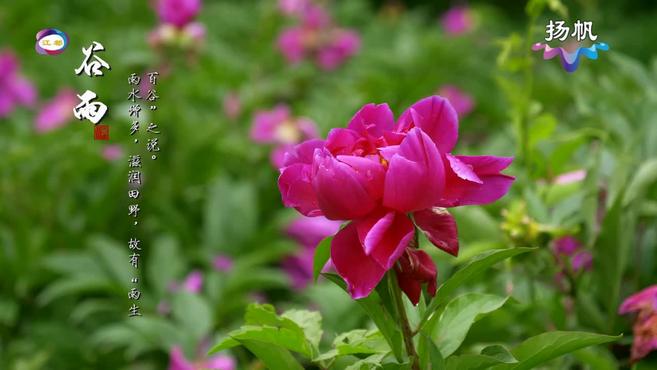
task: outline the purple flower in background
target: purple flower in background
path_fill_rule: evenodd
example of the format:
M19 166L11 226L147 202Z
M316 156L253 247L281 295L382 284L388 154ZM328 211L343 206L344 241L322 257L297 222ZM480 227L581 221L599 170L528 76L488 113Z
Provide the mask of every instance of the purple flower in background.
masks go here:
M593 258L592 254L588 251L583 250L578 252L573 256L571 260L571 264L573 271L577 272L587 270L585 271L590 271L592 268L592 262Z
M202 289L203 281L203 276L201 272L197 270L195 270L188 274L183 283L173 282L171 283L169 289L172 291L176 291L183 290L190 293L200 293Z
M194 361L189 361L185 356L180 346L174 346L170 352L170 358L168 370L204 370L208 369L215 370L236 370L236 361L230 356L223 354L216 355L208 357L202 356Z
M36 92L32 84L19 73L19 64L15 55L9 50L0 51L0 118L7 117L18 106L32 106L36 100Z
M657 285L653 285L629 297L623 302L619 308L619 314L626 314L634 312L638 312L633 327L633 341L631 353L631 362L634 363L646 356L651 352L657 349Z
M156 6L156 10L161 22L171 24L179 28L182 28L194 20L198 14L201 8L201 0L159 0Z
M121 146L119 145L114 144L112 145L107 145L103 148L102 152L102 156L105 160L110 161L114 161L121 158L123 155L123 150Z
M305 140L318 137L318 132L314 122L306 118L301 117L297 118L291 116L289 109L286 105L278 105L274 109L267 111L260 111L256 112L251 129L250 135L251 139L257 143L266 144L275 144L276 146L271 155L271 160L275 167L279 168L283 163L285 153L295 144Z
M474 101L472 97L468 94L457 87L453 85L444 85L439 89L438 94L446 98L451 104L457 113L459 117L465 117L473 110L474 106Z
M74 90L68 88L60 90L54 98L42 106L35 121L35 130L39 133L45 133L56 129L65 125L70 122L73 117L73 110L79 101Z
M306 58L312 58L323 70L331 70L337 68L360 49L360 38L356 32L336 27L324 9L315 5L311 5L304 8L301 15L301 24L284 30L279 36L277 43L280 50L287 61L292 64L297 63Z
M450 35L454 36L469 32L473 27L473 21L471 11L468 7L462 6L455 6L448 10L441 18L440 22L445 32Z
M217 255L213 260L213 266L215 270L222 272L228 272L232 269L234 264L233 260L229 257L225 255Z
M562 285L564 278L571 273L577 274L584 271L589 271L592 269L593 257L590 251L586 250L582 244L575 237L568 235L555 240L552 247L553 254L557 262L558 271L555 279L558 285Z
M289 256L283 261L282 266L288 275L292 282L293 288L299 290L305 288L312 279L313 273L313 262L315 247L325 238L334 234L338 231L341 224L339 221L332 221L320 216L318 217L311 217L301 216L290 223L286 230L287 234L301 245L301 250L293 256Z
M553 249L557 256L570 256L574 254L580 247L581 249L581 244L578 240L571 236L567 235L562 237L558 239L554 242Z

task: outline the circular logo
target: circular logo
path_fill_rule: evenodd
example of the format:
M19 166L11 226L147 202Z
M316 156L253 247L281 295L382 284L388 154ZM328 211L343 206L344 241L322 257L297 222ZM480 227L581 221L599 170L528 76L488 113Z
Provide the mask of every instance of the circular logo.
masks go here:
M62 53L69 43L69 39L66 33L53 28L49 28L39 31L36 35L36 43L35 48L38 53L44 55L56 55Z

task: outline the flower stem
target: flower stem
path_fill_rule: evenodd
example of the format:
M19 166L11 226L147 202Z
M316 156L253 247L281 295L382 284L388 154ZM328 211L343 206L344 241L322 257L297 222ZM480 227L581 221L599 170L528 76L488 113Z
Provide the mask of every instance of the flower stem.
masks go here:
M413 341L413 335L403 302L401 291L397 283L395 274L392 269L388 274L389 286L392 291L391 294L395 304L398 318L400 321L406 352L411 362L411 370L420 370L419 363L419 357L415 349Z

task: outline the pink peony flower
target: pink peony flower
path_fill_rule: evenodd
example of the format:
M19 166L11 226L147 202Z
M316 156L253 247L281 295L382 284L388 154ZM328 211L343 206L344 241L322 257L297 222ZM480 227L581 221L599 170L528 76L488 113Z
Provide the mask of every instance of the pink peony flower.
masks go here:
M35 123L35 130L39 133L45 133L56 129L63 126L71 121L73 117L73 110L79 101L75 92L71 89L61 89L58 93L52 100L43 105L38 114Z
M657 349L657 285L653 285L627 298L621 305L619 309L619 314L625 314L638 311L638 315L633 326L633 341L631 353L631 362L634 363L646 356L651 352Z
M619 314L626 314L634 312L647 311L653 311L657 312L657 285L653 285L645 289L626 298L619 308Z
M229 257L225 255L219 255L214 258L213 262L213 266L215 270L222 272L228 272L233 269L234 264L233 260Z
M171 350L168 370L204 370L208 369L215 370L236 370L236 361L230 356L221 354L208 357L202 356L193 362L188 360L179 346L174 346Z
M107 145L103 148L102 153L102 155L105 160L110 161L114 161L120 159L123 155L123 150L121 146L119 145Z
M451 104L453 106L459 117L465 117L473 110L474 106L474 101L472 97L468 94L457 87L452 85L444 85L439 89L438 94L446 98Z
M471 31L474 23L472 17L471 11L468 7L460 6L455 6L450 9L442 16L440 21L443 29L449 35L456 36Z
M426 258L418 254L411 245L417 226L435 246L455 255L459 252L454 218L442 208L462 205L491 203L506 194L515 178L501 173L512 162L512 158L488 156L459 156L450 154L458 138L458 122L456 112L446 99L434 95L419 101L406 110L396 122L387 104L363 106L353 117L346 128L337 128L330 131L326 140L308 140L296 146L286 154L278 183L284 204L309 217L324 216L331 220L347 220L352 221L336 234L331 245L331 260L340 276L346 281L351 295L356 299L367 296L376 286L388 270L406 253L409 261L417 259L426 262ZM405 281L412 277L419 283L428 283L426 276L430 269L423 264L423 270L403 271ZM415 296L410 283L401 286L412 300ZM413 214L414 222L408 217Z
M278 168L282 165L284 156L287 151L291 149L293 145L307 139L318 137L317 129L314 122L306 118L301 117L297 118L292 117L288 107L284 105L278 105L274 109L267 111L260 111L256 112L250 132L251 139L257 143L266 144L275 144L278 146L271 152L271 161Z
M201 0L159 0L156 5L156 10L161 22L164 23L171 24L181 29L195 19L201 8Z
M304 7L301 15L302 19L301 25L288 28L281 33L277 42L280 51L289 63L297 63L306 58L313 58L320 67L325 70L331 70L337 68L360 49L360 38L356 32L336 27L327 13L321 7L313 5Z
M313 261L315 249L320 242L325 238L336 233L341 225L340 221L332 221L322 217L305 217L303 216L290 223L286 230L287 234L298 242L302 248L297 254L287 257L281 264L292 282L294 289L300 290L304 288L312 281L313 271Z
M4 50L0 52L0 118L7 117L18 106L32 106L36 100L36 91L32 84L19 73L19 64L16 56L10 51Z

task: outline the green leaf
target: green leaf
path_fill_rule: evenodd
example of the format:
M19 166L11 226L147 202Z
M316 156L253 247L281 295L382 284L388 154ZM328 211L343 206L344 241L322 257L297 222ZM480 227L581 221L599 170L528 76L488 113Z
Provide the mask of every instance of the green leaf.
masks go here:
M492 368L497 365L506 364L498 358L479 354L465 354L467 355L452 356L448 359L446 368L449 370L487 370Z
M333 236L329 236L321 241L318 245L315 250L313 262L313 281L316 282L322 270L326 264L330 257L330 249Z
M620 338L620 336L612 336L583 332L574 332L554 331L552 332L546 332L528 339L511 351L512 355L520 362L512 365L507 364L494 367L495 370L508 369L519 370L532 369L551 360L586 347L612 342Z
M316 311L300 310L288 310L281 315L281 317L289 319L296 323L303 331L307 340L317 349L322 336L322 318L320 313Z
M153 287L157 294L161 295L165 294L170 283L176 279L184 273L184 260L181 256L177 241L171 236L157 238L152 244L154 248L149 248L150 253L146 262L147 266L146 271L149 285Z
M264 363L266 367L272 370L282 369L291 370L302 370L304 369L289 351L276 345L256 340L241 340L240 342L259 359Z
M425 335L425 333L421 332L419 334L420 337L418 347L418 353L420 364L421 369L430 370L441 370L446 369L446 364L444 359L440 351L436 346L429 336Z
M247 307L245 318L246 325L229 333L227 338L221 341L208 352L213 353L236 346L237 342L254 341L269 343L301 354L309 358L316 357L318 351L316 345L321 337L321 318L318 313L314 313L307 311L288 311L288 317L281 317L277 315L273 306L268 304L252 304ZM300 326L293 320L298 320L303 323L304 327ZM305 337L309 332L310 340Z
M502 362L509 363L513 363L518 361L515 358L507 348L501 345L493 345L485 347L481 351L481 355L483 355L495 358Z
M370 295L364 298L355 301L363 308L366 313L375 324L381 333L386 339L391 348L395 358L400 361L402 357L403 350L402 349L403 340L401 331L390 314L386 309L377 292L373 291ZM347 292L347 288L345 283L338 275L327 273L321 274Z
M358 361L351 365L346 367L345 370L366 370L381 369L381 362L384 358L386 354L376 354L363 359Z
M652 159L642 163L630 183L626 192L623 203L626 206L643 196L650 186L656 182L657 182L657 159Z
M385 339L378 330L371 330L357 329L338 335L334 340L333 345L339 355L366 354L385 353L389 353L389 347Z
M191 334L194 339L199 340L209 332L213 324L211 308L205 300L200 295L183 291L175 293L172 299L172 312L173 316L180 325L180 327Z
M498 309L507 301L508 297L502 297L494 295L478 293L468 293L455 298L447 304L434 329L431 336L445 359L457 350L465 338L473 323L483 315Z
M503 249L488 251L477 256L468 264L459 270L440 286L434 298L429 305L419 325L420 330L438 309L458 287L476 278L488 268L501 261L514 256L534 250L536 248L512 248L510 249Z
M622 277L626 267L630 246L631 235L630 230L634 229L626 224L629 217L629 211L624 214L621 201L624 194L620 193L616 198L611 208L605 216L600 233L595 241L593 253L596 266L594 273L597 285L597 294L607 311L608 330L612 330L617 314Z

